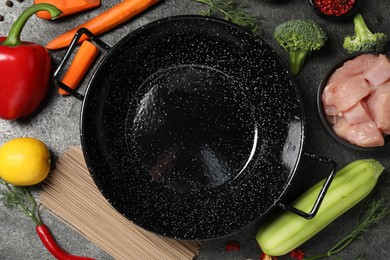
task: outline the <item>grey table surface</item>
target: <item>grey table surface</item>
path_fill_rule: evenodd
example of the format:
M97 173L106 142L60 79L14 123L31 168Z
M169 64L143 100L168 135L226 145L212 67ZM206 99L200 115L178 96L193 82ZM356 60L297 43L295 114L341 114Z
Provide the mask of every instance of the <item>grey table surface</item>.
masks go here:
M316 91L322 76L328 67L337 59L346 54L342 47L342 43L345 36L353 33L352 21L338 22L330 22L316 16L309 7L309 0L293 0L275 1L253 0L244 2L251 13L262 17L262 30L259 34L279 55L284 63L288 65L287 54L272 38L273 31L277 25L287 20L297 18L306 18L313 19L325 28L329 37L326 48L312 54L307 60L300 74L294 78L301 93L305 109L306 123L305 150L334 159L340 167L355 159L373 157L378 159L390 170L389 150L373 153L358 152L342 146L334 141L321 126L316 107ZM53 91L40 112L25 119L13 121L0 120L0 144L15 137L28 136L35 137L45 142L55 157L61 156L71 145L80 146L79 125L81 102L73 97L61 97ZM11 210L0 204L0 259L20 260L25 259L52 259L37 237L33 223L18 209ZM261 252L254 237L260 223L254 223L231 236L203 242L198 259L259 259ZM206 7L191 0L166 0L161 4L100 37L102 40L112 46L130 32L141 26L164 17L187 14L197 14ZM28 21L22 34L22 39L31 41L44 45L54 37L80 24L119 2L120 1L103 1L99 8L56 21L46 21L33 17ZM387 217L368 231L363 237L351 245L339 256L345 259L356 259L361 256L365 259L390 259L390 218ZM45 211L42 211L42 218L52 231L60 245L74 254L86 255L100 259L111 259L111 257L68 226ZM335 221L316 236L301 247L310 255L322 253L353 228L359 209L355 207ZM364 0L361 6L361 12L372 29L390 34L389 0ZM4 17L4 21L0 22L0 35L6 35L13 22L23 9L32 4L33 0L26 0L21 3L13 0L13 7L6 6L3 0L0 4L0 12ZM326 175L313 166L301 166L300 171L307 174L301 181L309 179L320 179ZM241 250L233 252L226 252L225 246L228 241L238 241L241 245ZM51 52L54 69L57 65L65 52L61 50ZM82 82L81 91L86 88L90 75ZM39 187L34 192L34 196L39 197ZM7 77L2 74L0 70L0 77ZM286 256L279 259L288 259Z

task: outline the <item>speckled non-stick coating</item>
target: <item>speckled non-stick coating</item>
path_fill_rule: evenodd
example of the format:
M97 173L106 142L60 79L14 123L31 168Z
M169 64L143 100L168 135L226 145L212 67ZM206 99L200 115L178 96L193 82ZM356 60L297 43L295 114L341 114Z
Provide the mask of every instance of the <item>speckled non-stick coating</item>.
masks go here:
M83 104L81 123L81 139L88 167L98 187L106 198L118 211L143 228L167 236L179 239L208 239L228 235L266 215L282 197L295 173L301 156L304 139L304 115L300 95L287 71L274 52L264 41L235 25L219 19L197 16L179 16L154 22L131 33L114 46L98 66L88 87Z

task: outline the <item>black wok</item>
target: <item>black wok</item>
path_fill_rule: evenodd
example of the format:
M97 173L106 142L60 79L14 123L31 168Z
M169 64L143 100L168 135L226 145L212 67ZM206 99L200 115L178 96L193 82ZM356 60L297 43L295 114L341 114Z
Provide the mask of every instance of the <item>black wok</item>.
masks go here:
M90 39L107 51L93 74L84 96L72 91L74 95L83 100L81 119L81 142L88 168L98 188L116 210L141 227L159 234L179 239L207 239L228 235L265 216L274 208L279 206L307 218L313 217L334 175L334 164L331 160L312 155L310 157L333 165L331 173L311 212L305 213L284 204L282 199L296 173L303 154L304 136L304 112L300 95L289 74L273 50L262 40L234 24L214 18L197 16L179 16L156 21L129 34L111 49L85 29L79 31L55 74L58 84L69 91L59 80L59 75L82 33L86 33Z

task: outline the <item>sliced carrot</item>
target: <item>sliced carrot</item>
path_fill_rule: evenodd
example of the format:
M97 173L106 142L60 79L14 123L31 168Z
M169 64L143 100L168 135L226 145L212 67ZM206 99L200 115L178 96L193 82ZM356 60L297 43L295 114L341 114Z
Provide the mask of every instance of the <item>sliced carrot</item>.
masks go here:
M101 14L79 26L57 37L47 44L46 47L47 49L52 50L63 48L68 46L70 43L77 30L83 27L86 28L96 35L99 35L129 20L133 17L137 15L149 7L160 1L158 0L124 0ZM81 37L80 41L86 40L87 36Z
M99 54L99 49L93 44L89 41L84 41L80 46L78 50L62 80L62 84L63 83L74 90L78 85L91 65ZM59 87L58 93L62 95L68 95L69 93Z
M55 6L62 11L61 17L73 14L90 9L97 7L100 5L100 0L34 0L34 4L44 3L48 3L53 5ZM40 18L44 19L51 20L51 17L48 11L41 11L36 13L36 15Z

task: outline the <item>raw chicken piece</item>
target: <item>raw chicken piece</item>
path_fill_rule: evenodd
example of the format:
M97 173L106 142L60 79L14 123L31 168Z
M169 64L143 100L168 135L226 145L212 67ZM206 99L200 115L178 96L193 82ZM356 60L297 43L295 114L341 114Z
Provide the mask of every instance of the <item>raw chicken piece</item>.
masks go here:
M339 118L333 126L333 129L337 135L343 139L347 140L348 134L349 130L350 132L351 125L343 118Z
M332 100L333 104L337 109L339 111L344 111L352 107L358 102L364 98L370 93L371 89L362 75L358 75L351 78L345 83L339 86L336 86L332 94Z
M377 86L370 96L368 97L367 102L369 111L374 121L378 127L384 134L389 135L390 133L390 81L382 85Z
M362 54L353 59L348 61L343 64L343 69L347 75L354 76L364 73L377 58L377 56L372 54Z
M344 118L340 118L337 122L333 127L334 130L337 135L353 144L363 147L375 147L384 145L384 139L382 134L379 130L374 122L366 122L366 123L350 125Z
M352 107L344 112L343 111L343 116L345 119L349 124L359 124L368 122L373 121L369 113L367 104L363 101L360 101Z
M325 113L330 116L335 116L340 114L340 110L337 109L334 103L335 102L333 94L344 84L352 78L350 77L356 76L363 73L369 66L372 63L377 59L377 56L372 54L362 54L351 60L347 61L339 68L333 72L328 81L326 86L323 91L322 96L322 100L324 108Z
M324 106L324 111L326 115L331 116L339 116L340 114L340 113L335 106Z
M334 96L333 94L336 90L336 85L332 84L328 84L324 89L321 97L325 114L329 116L341 116L341 114L338 110L334 104Z
M332 83L328 84L328 86L327 84L322 92L321 98L323 107L324 107L325 114L329 116L335 116L339 114L339 112L333 103L334 103L334 100L333 93L335 90L336 85Z
M341 67L339 68L333 72L333 73L330 77L327 83L329 86L329 84L333 84L337 86L338 85L344 84L351 76L349 71L344 70L343 67Z
M334 96L333 94L336 90L336 85L332 83L329 83L324 89L322 93L322 101L323 105L327 107L334 106Z
M370 65L368 69L364 74L365 79L375 86L378 86L390 79L390 62L386 55L380 54L376 60Z

